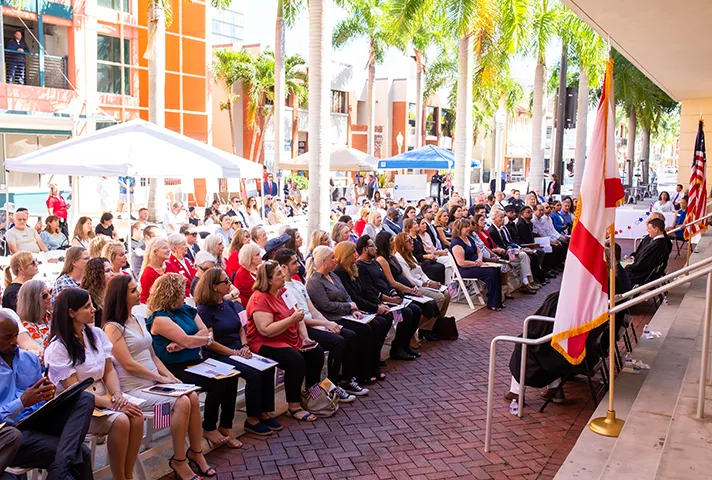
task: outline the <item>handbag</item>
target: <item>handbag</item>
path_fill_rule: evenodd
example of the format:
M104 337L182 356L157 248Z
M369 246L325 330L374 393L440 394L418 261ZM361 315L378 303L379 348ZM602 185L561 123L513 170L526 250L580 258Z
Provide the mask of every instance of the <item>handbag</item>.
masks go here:
M305 410L313 414L318 417L331 417L338 411L339 407L338 398L335 391L336 387L327 378L318 384L314 385L308 389L303 389L301 393L301 407Z
M452 317L442 317L437 319L433 328L433 334L444 340L456 340L459 336L457 328L455 319Z

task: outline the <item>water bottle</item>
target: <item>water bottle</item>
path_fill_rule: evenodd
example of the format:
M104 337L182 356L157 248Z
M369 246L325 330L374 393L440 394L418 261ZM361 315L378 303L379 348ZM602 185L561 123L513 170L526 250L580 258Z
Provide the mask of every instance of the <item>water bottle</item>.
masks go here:
M647 324L644 326L643 333L645 335L646 335L650 333L650 330Z
M510 414L514 415L518 415L518 404L517 399L513 399L510 404L509 409Z

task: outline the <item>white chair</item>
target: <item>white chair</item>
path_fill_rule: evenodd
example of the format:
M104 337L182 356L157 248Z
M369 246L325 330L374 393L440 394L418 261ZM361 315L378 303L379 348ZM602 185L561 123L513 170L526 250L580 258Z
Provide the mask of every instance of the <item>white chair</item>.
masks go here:
M46 478L46 474L43 470L37 469L32 469L18 468L8 467L4 471L12 475L19 477L26 474L28 480L42 480Z
M455 266L453 272L460 288L456 300L459 301L462 296L464 296L470 308L474 310L475 308L469 292L468 286L473 289L474 295L479 302L484 305L486 304L486 300L480 290L478 283L479 280L475 278L463 278L458 269L454 258L451 252L448 252L448 255Z

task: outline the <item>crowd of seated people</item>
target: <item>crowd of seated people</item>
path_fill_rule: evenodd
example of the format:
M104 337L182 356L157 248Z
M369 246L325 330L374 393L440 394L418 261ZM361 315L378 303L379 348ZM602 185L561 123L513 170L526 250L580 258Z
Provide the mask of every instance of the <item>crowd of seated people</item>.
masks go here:
M6 269L0 316L0 357L26 375L22 382L0 383L0 421L15 423L59 392L89 378L94 379L86 394L77 396L62 417L37 431L39 449L53 449L53 456L40 459L19 455L8 465L73 470L73 478L91 478L82 441L86 434L106 437L112 478L131 479L142 439L144 418L159 403L170 402L172 455L169 465L182 480L217 475L203 456L202 438L212 447L240 448L242 444L233 428L240 376L245 380L245 432L266 437L283 428L275 414L275 368L259 371L235 360L257 354L273 360L283 372L288 415L301 422L315 422L318 417L305 406L304 393L327 377L339 404L354 403L387 378L381 353L391 328L394 332L388 356L393 361L418 361L422 341L439 342L438 326L455 322L449 314L454 274L486 284L486 307L497 312L519 293L534 295L563 269L573 222L574 203L567 198L549 205L533 192L523 200L517 195L480 195L468 211L463 198L453 193L443 206L427 199L417 202L365 199L356 211L339 208L330 231L313 230L307 238L292 227L275 232L251 221L261 216L252 200L246 210L239 198L232 198L230 211L216 221L215 232L202 239L195 225L196 215L183 215L182 205L176 202L162 225L149 225L145 208L132 226L128 245L119 237L111 214L102 216L94 229L91 217L79 218L71 241L63 239L56 220L50 217L45 235L32 235L21 210L15 213L14 252ZM636 260L623 271L634 285L665 263L671 247L662 221L653 214L648 222L649 236L632 256ZM61 270L51 287L38 279L38 261L33 254L50 247L64 250ZM208 378L185 370L209 357L234 366L241 373L224 378ZM206 396L202 415L196 391L172 398L147 392L153 386L171 383L195 384ZM551 252L536 244L537 237L548 237ZM274 219L285 213L280 204L272 201ZM91 417L92 408L111 410L101 417ZM124 394L143 400L140 406L128 401ZM62 433L70 425L72 436Z

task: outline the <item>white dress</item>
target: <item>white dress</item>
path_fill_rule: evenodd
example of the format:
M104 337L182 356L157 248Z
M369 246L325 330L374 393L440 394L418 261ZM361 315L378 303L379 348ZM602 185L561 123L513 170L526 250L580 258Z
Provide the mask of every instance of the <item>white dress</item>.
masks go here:
M49 366L48 376L50 381L56 386L58 391L64 390L61 382L75 374L79 382L87 378L95 379L94 384L87 388L88 392L98 395L108 395L109 391L103 381L105 370L106 359L110 359L113 346L103 331L96 327L87 327L93 334L96 350L91 348L87 334L87 328L83 332L83 336L85 347L85 362L73 366L64 342L58 339L53 340L45 351L44 358L45 364ZM104 416L92 416L88 433L98 435L107 435L113 422L122 413L111 413Z
M674 211L674 206L672 202L668 201L664 204L663 205L660 201L656 201L653 207L653 211L656 212L669 213Z

